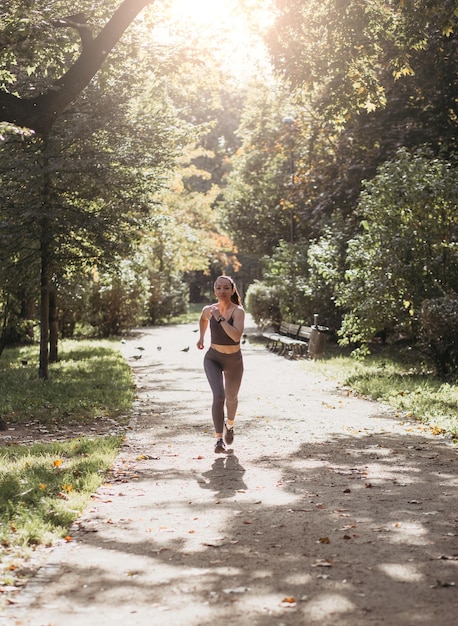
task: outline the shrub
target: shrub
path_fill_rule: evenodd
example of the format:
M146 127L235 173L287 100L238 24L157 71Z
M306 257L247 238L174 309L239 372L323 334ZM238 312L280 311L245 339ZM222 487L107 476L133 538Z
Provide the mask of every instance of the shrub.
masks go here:
M247 289L245 300L245 304L248 312L252 315L255 322L258 326L263 327L269 325L279 327L281 321L280 304L280 299L277 286L269 286L263 282L259 281L255 281Z
M446 296L441 298L425 300L422 305L420 317L420 345L424 354L434 365L438 375L444 378L452 375L456 376L458 369L458 296Z

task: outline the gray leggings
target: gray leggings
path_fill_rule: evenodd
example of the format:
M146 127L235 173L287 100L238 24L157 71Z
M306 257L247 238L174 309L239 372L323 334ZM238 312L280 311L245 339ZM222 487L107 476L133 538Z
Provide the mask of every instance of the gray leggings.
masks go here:
M204 358L204 369L213 394L212 415L215 431L215 433L222 433L224 422L224 403L226 403L227 411L227 418L232 421L235 417L238 404L238 394L242 379L243 371L243 361L241 351L230 354L224 354L210 347Z

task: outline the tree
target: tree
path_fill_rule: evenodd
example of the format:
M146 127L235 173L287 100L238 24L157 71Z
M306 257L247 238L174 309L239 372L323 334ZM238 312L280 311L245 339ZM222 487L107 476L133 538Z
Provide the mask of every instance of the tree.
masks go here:
M341 332L342 342L368 343L375 334L390 331L395 338L401 335L415 337L418 330L418 321L423 301L458 293L458 256L455 243L458 237L458 200L457 171L450 163L433 157L430 151L420 150L412 152L402 148L395 159L384 164L372 181L367 181L359 202L359 214L361 218L361 232L348 242L346 281L341 285L337 303L345 310Z

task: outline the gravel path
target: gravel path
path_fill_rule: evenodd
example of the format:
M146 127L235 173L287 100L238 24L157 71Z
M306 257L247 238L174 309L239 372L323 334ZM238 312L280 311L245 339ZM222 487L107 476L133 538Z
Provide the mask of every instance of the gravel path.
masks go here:
M196 350L195 324L138 331L122 348L135 374L138 391L134 418L109 480L94 496L92 504L72 529L73 541L53 548L39 572L0 619L1 626L113 626L208 626L221 619L235 626L367 626L450 626L458 621L458 526L456 450L443 439L430 435L424 427L400 422L386 407L356 397L319 376L314 362L290 361L248 341L243 345L245 369L232 453L214 455L209 390L202 368L203 353Z

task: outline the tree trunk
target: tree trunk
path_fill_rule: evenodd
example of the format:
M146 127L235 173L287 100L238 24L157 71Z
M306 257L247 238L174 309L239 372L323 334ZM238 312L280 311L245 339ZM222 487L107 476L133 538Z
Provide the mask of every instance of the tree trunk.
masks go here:
M49 289L49 362L54 363L58 361L58 318L57 295L57 291L54 286Z
M40 258L41 264L40 287L40 343L39 366L38 377L48 381L49 373L49 318L50 311L49 300L50 288L51 284L52 260L52 228L50 214L50 194L51 192L49 174L49 160L47 152L47 141L44 137L43 146L43 168L44 174L42 194L42 209L40 239Z
M0 357L7 343L7 333L9 313L9 296L7 296L4 305L2 313L1 327L0 336ZM0 429L1 431L1 426Z
M47 238L49 235L49 229L47 228L48 220L43 218L42 229L41 254L41 264L40 317L40 341L39 370L38 375L40 379L48 380L49 375L48 364L49 319L49 303L50 247Z

